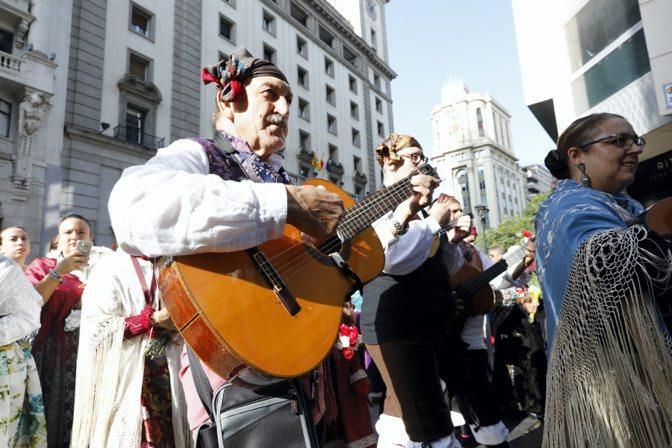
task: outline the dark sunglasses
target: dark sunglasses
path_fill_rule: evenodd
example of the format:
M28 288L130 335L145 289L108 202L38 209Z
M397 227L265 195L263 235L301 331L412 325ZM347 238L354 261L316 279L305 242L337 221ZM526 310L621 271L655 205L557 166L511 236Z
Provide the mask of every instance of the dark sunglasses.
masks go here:
M590 145L600 142L606 142L610 144L614 144L620 148L626 150L630 149L633 144L641 148L643 148L646 144L645 139L636 135L631 134L627 133L616 133L618 134L613 134L590 141L576 146L580 148L584 148Z

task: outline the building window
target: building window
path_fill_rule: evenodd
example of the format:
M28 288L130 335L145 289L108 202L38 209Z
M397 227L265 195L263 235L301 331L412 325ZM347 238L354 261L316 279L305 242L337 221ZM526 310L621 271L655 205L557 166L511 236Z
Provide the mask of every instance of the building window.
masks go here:
M329 159L328 157L329 162L336 163L338 163L338 149L335 145L329 144L328 147Z
M373 49L375 50L377 47L377 38L375 30L372 27L370 30L370 43Z
M219 51L218 53L218 57L220 61L226 61L230 58L229 57L225 52Z
M492 115L494 135L495 141L497 141L499 133L498 124L498 119L493 109Z
M265 11L263 11L262 18L262 28L269 33L275 36L276 32L276 21L274 16L269 13Z
M511 149L511 145L509 135L509 127L508 123L505 119L503 122L503 134L505 143L507 148Z
M357 81L355 77L351 75L348 75L349 89L352 93L357 94Z
M477 122L478 132L479 137L484 137L485 133L484 132L484 126L482 112L481 108L477 108L476 111Z
M375 108L377 112L381 113L383 112L383 108L382 101L380 98L376 97L375 100Z
M326 74L333 78L334 76L334 64L332 60L326 57L325 58L325 63L324 65Z
M128 74L132 75L138 78L138 80L145 82L149 82L151 80L150 73L150 61L136 54L131 52L129 58Z
M334 35L329 32L328 30L321 26L319 26L319 31L318 36L321 41L328 45L328 46L333 48L334 42Z
M580 114L593 107L643 75L651 71L650 63L643 29L639 31L614 50L572 83L572 90L575 102L576 112Z
M7 31L0 29L0 51L8 54L12 54L13 44L13 34Z
M326 85L325 94L326 92L326 97L325 97L327 102L332 105L336 105L336 102L335 89L331 87L328 85Z
M381 83L380 76L375 73L374 73L373 77L374 81L374 85L379 89L381 88Z
M641 21L639 2L635 0L591 0L568 22L565 29L572 70L577 70L603 50L625 32Z
M350 104L350 114L351 118L356 119L354 120L359 120L359 111L358 104L354 102L351 101Z
M310 134L304 131L300 130L299 131L299 146L300 150L306 152L310 151Z
M360 132L357 130L353 128L352 131L352 142L353 146L358 147L362 146L361 145L360 138Z
M464 213L468 213L471 212L471 202L469 190L468 176L466 170L460 170L456 175L456 177L461 194Z
M276 62L276 52L273 48L266 44L264 44L263 47L263 59L267 61L271 62L275 64Z
M293 2L291 2L290 11L290 15L304 27L308 28L308 19L309 15L300 7Z
M346 60L347 61L354 66L356 66L357 60L357 56L355 52L348 47L344 45L343 48L343 56Z
M144 143L144 134L146 134L146 117L147 113L146 111L129 104L126 110L126 141L132 143L143 145Z
M233 43L234 43L234 38L235 26L234 22L231 21L222 15L220 15L220 21L219 34L226 39Z
M225 4L226 3L227 4L233 8L235 8L235 1L237 0L223 0Z
M297 81L299 85L307 89L309 88L309 84L308 73L304 68L298 67L297 70Z
M353 161L354 171L357 173L362 173L362 165L361 158L357 156L353 156Z
M483 204L487 204L488 203L487 198L486 183L484 173L484 168L480 166L477 169L478 174L478 178L480 198L480 203Z
M329 114L327 114L327 128L328 132L334 135L337 135L337 125L336 118Z
M308 57L307 41L297 35L297 53L307 59Z
M131 3L131 7L130 30L135 33L147 38L151 38L153 15L146 10L136 5Z
M298 103L298 116L303 119L307 121L310 121L310 107L309 102L301 98L299 98Z
M382 122L378 121L377 124L377 132L378 136L383 137L385 137L385 133L384 126Z
M5 101L0 99L0 136L7 138L10 136L10 132L12 105Z

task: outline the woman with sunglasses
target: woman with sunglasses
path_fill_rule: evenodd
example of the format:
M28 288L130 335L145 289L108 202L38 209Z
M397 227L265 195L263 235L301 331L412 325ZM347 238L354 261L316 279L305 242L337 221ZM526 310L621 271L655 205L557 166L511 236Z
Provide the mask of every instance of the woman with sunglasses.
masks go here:
M672 271L669 237L672 233L669 200L663 206L663 218L656 218L653 209L646 215L642 205L627 195L626 189L634 180L638 159L644 148L645 140L637 135L630 123L618 114L600 113L583 117L573 122L559 138L557 148L548 153L545 164L559 181L556 190L541 206L536 218L538 271L546 303L548 340L551 354L549 365L544 447L609 447L672 446L672 342L664 317L670 314Z

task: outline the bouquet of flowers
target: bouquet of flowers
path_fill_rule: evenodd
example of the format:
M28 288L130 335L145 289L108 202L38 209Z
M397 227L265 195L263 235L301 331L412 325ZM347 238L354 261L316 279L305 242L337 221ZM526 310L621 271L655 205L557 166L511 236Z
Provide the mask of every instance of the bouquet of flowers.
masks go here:
M514 306L514 304L519 304L523 306L527 312L530 323L534 322L535 315L540 302L541 293L541 289L536 286L532 285L528 287L512 287L501 290L502 296L502 302L503 306L508 307Z
M336 344L336 348L340 350L343 357L347 360L353 359L356 348L362 343L360 332L356 326L350 326L342 323L339 328L339 335Z

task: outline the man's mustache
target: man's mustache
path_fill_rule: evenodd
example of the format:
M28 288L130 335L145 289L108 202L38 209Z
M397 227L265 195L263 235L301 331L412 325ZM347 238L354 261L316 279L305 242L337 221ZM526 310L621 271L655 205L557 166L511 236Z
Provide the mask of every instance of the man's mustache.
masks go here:
M267 117L266 120L267 123L275 125L282 127L286 129L287 127L287 120L280 114L272 114Z

